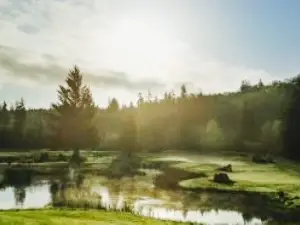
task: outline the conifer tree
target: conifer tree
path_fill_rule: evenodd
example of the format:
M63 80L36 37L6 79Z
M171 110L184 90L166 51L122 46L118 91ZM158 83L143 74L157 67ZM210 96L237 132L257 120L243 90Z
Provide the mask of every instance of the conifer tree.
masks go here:
M93 124L96 112L96 108L89 87L83 84L83 76L80 70L76 65L70 71L65 81L67 86L59 85L58 94L58 103L52 105L52 121L54 125L54 140L58 142L58 145L66 148L70 148L74 150L74 155L79 156L79 149L84 148L95 147L98 141L98 136L96 128Z
M24 134L26 119L26 111L25 104L23 99L20 100L15 103L14 116L13 130L14 140L15 147L21 147L23 143L24 139Z

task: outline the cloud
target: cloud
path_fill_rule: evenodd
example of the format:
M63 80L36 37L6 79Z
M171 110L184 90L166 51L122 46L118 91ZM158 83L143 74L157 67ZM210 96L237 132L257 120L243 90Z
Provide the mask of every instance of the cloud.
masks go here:
M38 28L34 26L32 26L28 24L21 24L23 25L18 25L18 29L23 32L30 34L35 34L39 32L39 28Z
M69 70L69 69L60 65L56 63L55 57L48 54L43 55L44 61L30 62L32 63L22 61L22 55L24 59L27 54L18 54L18 50L14 48L5 46L0 46L0 65L2 69L6 72L8 76L18 79L19 78L27 79L33 82L46 84L53 83L58 83L63 81ZM164 86L157 82L149 80L132 81L126 73L122 72L118 72L110 70L101 70L94 73L88 72L84 72L84 78L87 83L91 85L96 87L115 88L122 88L132 90L139 90L155 88L160 88Z
M214 45L213 40L216 35L211 33L203 26L195 27L195 33L185 33L184 35L168 33L169 28L160 24L173 24L166 22L169 18L149 13L144 16L138 13L138 4L114 0L52 0L47 1L25 0L20 1L16 0L0 0L0 64L1 82L20 83L33 86L37 84L48 85L55 85L62 82L72 65L77 64L85 74L85 80L92 86L98 87L118 98L126 98L125 91L130 96L148 89L159 94L171 89L178 90L180 84L185 83L198 92L199 88L204 92L212 92L233 91L238 89L242 80L247 79L254 84L261 78L265 83L276 78L262 68L256 68L241 65L233 61L229 64L222 59L216 59L208 58L210 48ZM197 32L205 34L211 41L198 39ZM179 24L175 23L178 31L187 31ZM196 44L188 41L188 36L198 40ZM186 35L187 39L178 38ZM202 41L205 46L201 49ZM148 9L146 2L144 8Z
M279 78L275 76L270 74L266 71L262 69L255 69L244 66L226 64L226 63L218 61L204 61L198 60L196 64L191 64L181 71L182 73L186 74L185 78L183 79L181 83L190 83L192 80L193 86L197 89L201 89L204 93L227 92L236 91L240 86L242 80L248 80L251 84L256 84L261 78L264 83L269 83L275 79L279 80Z

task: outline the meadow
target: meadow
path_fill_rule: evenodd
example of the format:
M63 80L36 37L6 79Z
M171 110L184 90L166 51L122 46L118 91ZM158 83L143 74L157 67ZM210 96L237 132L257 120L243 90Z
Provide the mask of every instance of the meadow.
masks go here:
M282 220L295 222L299 220L300 193L299 189L300 181L300 166L294 162L278 157L275 163L261 164L253 162L250 154L231 152L200 152L166 151L159 153L142 153L137 155L143 160L139 169L141 173L132 177L112 178L103 173L117 156L119 152L82 151L81 155L84 159L83 165L77 170L79 181L70 182L66 180L70 173L70 169L67 161L72 152L64 151L53 152L44 150L40 155L47 153L49 158L58 159L42 162L35 151L15 152L0 152L0 161L11 157L11 163L0 163L0 170L3 177L8 169L23 171L29 170L34 172L33 177L28 184L11 180L9 185L2 184L3 194L8 186L12 186L17 190L25 190L42 180L47 180L47 186L42 186L49 195L51 200L46 200L36 207L41 213L30 211L31 205L26 205L26 196L23 202L22 211L15 211L8 207L4 207L0 217L5 224L62 224L66 222L71 222L75 224L93 224L101 219L103 224L109 224L110 216L116 218L115 224L132 224L139 219L145 224L169 224L162 221L156 221L144 218L152 217L165 220L174 220L181 222L207 223L208 218L197 216L192 216L193 213L208 213L207 216L217 215L214 210L218 210L224 213L238 213L235 218L241 217L245 221L254 221L258 220L262 223L268 221L274 223ZM233 182L232 184L225 184L214 182L213 178L216 173L220 173L219 168L230 164L233 172L225 172ZM136 209L135 204L143 201L141 209ZM122 208L117 208L121 198L123 203ZM78 212L82 215L79 219L75 214ZM35 157L37 162L28 160ZM74 213L73 209L82 210ZM119 222L126 217L126 222ZM154 203L153 201L160 201L164 203ZM226 217L219 216L220 221ZM83 211L89 209L93 211ZM35 218L38 222L34 223Z

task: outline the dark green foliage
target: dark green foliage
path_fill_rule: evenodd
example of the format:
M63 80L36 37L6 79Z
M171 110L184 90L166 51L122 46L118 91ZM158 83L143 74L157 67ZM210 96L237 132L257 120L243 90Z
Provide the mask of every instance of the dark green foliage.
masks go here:
M246 92L251 90L251 85L249 81L245 80L243 80L240 87L240 91L242 92Z
M10 114L7 108L7 105L5 101L4 101L2 105L0 105L0 146L3 147L7 147L9 146L10 128Z
M36 154L34 157L34 162L48 162L49 160L49 156L48 152L43 152L39 154Z
M2 185L7 186L22 187L29 186L32 182L34 174L34 172L33 170L29 168L14 167L12 168L8 168L4 170L3 174L4 178L2 182Z
M36 163L55 162L65 162L69 161L69 157L60 153L61 154L51 153L42 151L38 151L32 154L24 154L9 156L1 156L0 159L0 163L6 163L10 164L14 163L21 164Z
M244 102L244 104L242 112L242 117L240 135L241 141L257 141L260 136L260 128L257 124L254 115L254 111L251 109L250 108L248 103L246 102Z
M133 115L129 114L124 118L123 124L123 127L120 139L120 148L123 148L120 150L122 150L126 152L135 152L138 150L137 133L137 127L135 119Z
M96 110L89 87L83 85L82 81L83 77L78 67L74 66L74 68L70 71L66 80L66 86L59 85L58 96L59 103L55 104L52 104L52 109L53 113L51 116L51 120L54 125L54 136L53 141L58 145L54 147L60 147L76 149L85 148L91 148L96 146L98 141L97 132L96 128L93 123Z
M217 94L189 93L185 85L181 86L177 96L174 91L165 92L162 99L155 97L149 90L146 98L143 93L139 93L136 106L132 103L128 106L120 106L116 98L112 98L107 108L103 109L96 107L89 88L83 84L83 76L79 68L75 66L70 71L66 79L66 86L60 85L58 89L58 103L52 105L51 109L25 109L25 105L22 99L10 107L4 102L0 106L0 148L28 149L32 148L73 149L77 151L81 149L91 149L122 150L126 152L147 151L160 151L168 149L201 150L230 150L267 152L276 154L283 153L293 159L300 159L298 136L300 124L300 77L282 82L276 80L271 84L264 84L260 79L257 84L252 85L247 81L242 81L240 90L236 92Z
M23 98L22 100L16 102L15 105L14 114L13 133L14 134L13 137L17 139L15 141L13 138L13 142L15 145L15 147L22 147L23 144L25 140L24 139L24 135L26 119L26 111Z
M300 75L299 75L291 81L292 84L290 94L289 104L286 110L286 111L283 129L283 146L285 154L291 159L300 160L300 141L299 137L300 131L300 81Z
M105 175L112 178L131 177L137 175L141 175L141 172L137 169L140 169L141 165L141 161L140 157L136 156L136 155L129 152L122 152L117 158L113 160L109 166L105 171L104 175Z

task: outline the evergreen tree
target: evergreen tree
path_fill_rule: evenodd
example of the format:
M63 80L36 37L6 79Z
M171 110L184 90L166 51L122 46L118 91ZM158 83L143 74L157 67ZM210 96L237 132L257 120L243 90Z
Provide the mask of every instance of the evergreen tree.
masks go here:
M291 81L292 84L290 92L291 91L289 103L285 114L285 118L283 128L283 149L286 156L293 159L298 160L300 160L300 150L299 152L300 146L299 132L300 130L300 116L299 118L300 112L300 75L299 75Z
M187 95L187 90L185 85L183 84L181 87L181 97L182 99L186 97Z
M123 148L123 151L126 152L132 153L137 151L137 128L136 121L133 115L131 115L128 111L128 113L125 118L123 124L123 128L120 140L120 147Z
M0 107L0 147L8 147L9 141L9 131L10 119L9 112L7 108L7 103L4 101L2 105Z
M150 90L148 90L147 101L149 103L151 103L153 99L152 94Z
M21 100L16 102L15 104L14 115L13 132L15 147L22 147L22 145L24 141L24 135L26 119L26 110L25 106L24 101L22 98Z
M244 102L242 114L241 126L240 135L240 140L243 141L257 141L259 136L260 136L260 129L257 125L254 117L254 113L252 109L250 107L248 102Z
M115 112L119 111L120 107L118 102L116 98L111 98L113 99L109 101L109 105L108 106L107 111L111 113L111 112Z
M260 79L257 85L258 88L260 88L264 87L264 85L261 79Z
M59 102L56 104L52 104L52 112L51 116L54 127L54 139L59 143L59 147L72 148L74 151L74 155L79 156L79 149L82 148L95 147L98 140L97 131L93 124L94 116L95 118L96 109L90 90L87 86L83 85L83 76L78 67L74 66L70 71L65 81L67 86L60 85L58 91L58 98Z
M250 90L251 90L251 85L249 81L245 80L243 80L240 87L240 91L242 92L246 92Z
M142 94L143 93L138 93L138 98L137 103L138 107L142 106L143 105L145 101L144 102L144 98Z

